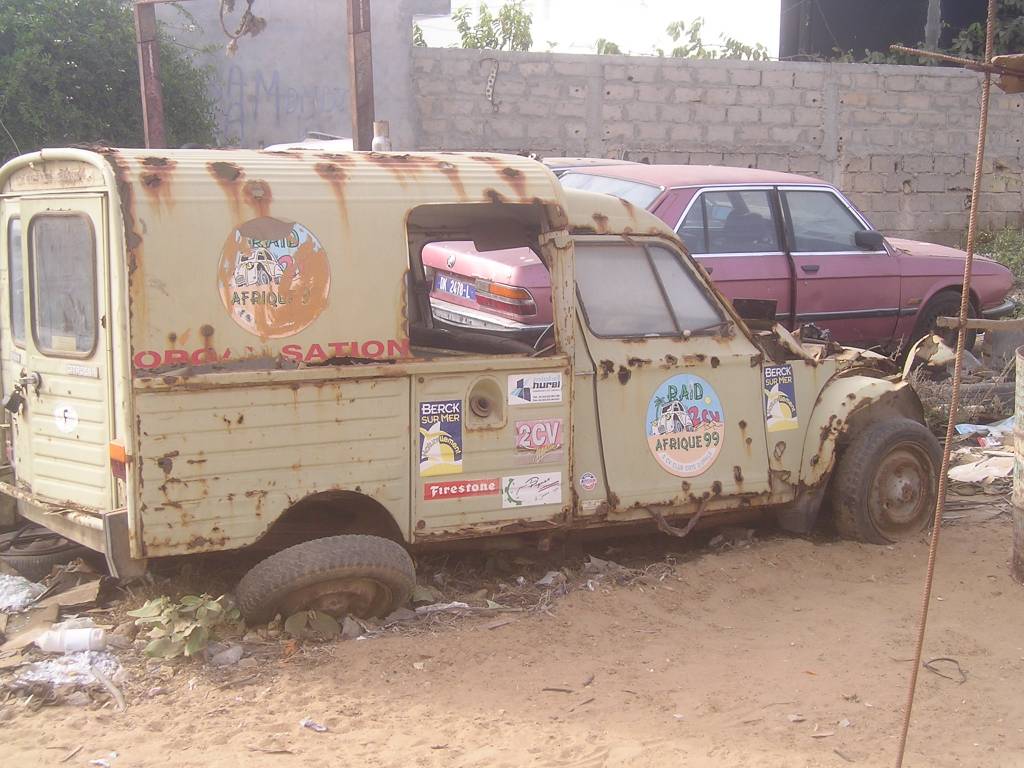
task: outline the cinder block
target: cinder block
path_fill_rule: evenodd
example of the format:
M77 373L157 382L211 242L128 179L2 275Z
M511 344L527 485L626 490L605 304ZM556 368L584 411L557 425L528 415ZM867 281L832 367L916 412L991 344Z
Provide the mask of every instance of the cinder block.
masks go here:
M784 68L787 65L777 64L768 64L762 72L761 83L764 88L792 88L794 84L794 71Z
M760 86L762 74L761 70L754 68L735 68L730 73L730 80L734 85L741 86Z
M730 123L753 123L758 122L759 116L759 110L754 107L738 106L728 107L727 114L727 118Z
M737 103L738 90L733 86L728 88L708 88L705 93L702 101L708 104L719 105L732 105Z
M672 93L673 89L671 86L661 85L640 85L637 90L639 101L644 102L663 103L667 101Z
M769 108L762 108L760 112L760 117L761 121L767 124L782 124L787 125L793 123L794 118L793 109L785 107L773 107Z

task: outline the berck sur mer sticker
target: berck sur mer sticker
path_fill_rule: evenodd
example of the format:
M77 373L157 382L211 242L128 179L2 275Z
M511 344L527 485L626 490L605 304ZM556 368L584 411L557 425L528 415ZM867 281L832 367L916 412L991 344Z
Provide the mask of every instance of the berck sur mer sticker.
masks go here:
M422 401L419 405L420 461L420 476L430 476L458 474L463 472L462 400Z

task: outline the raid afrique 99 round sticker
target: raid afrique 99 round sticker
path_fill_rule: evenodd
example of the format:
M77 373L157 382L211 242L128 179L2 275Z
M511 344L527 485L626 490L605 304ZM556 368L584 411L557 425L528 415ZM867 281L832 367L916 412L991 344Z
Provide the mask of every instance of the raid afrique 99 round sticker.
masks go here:
M318 317L327 305L330 283L330 268L326 252L315 235L301 223L284 221L270 217L260 217L241 224L228 237L222 250L218 273L218 280L221 297L233 320L245 330L263 339L287 337L302 331Z
M646 436L651 452L665 470L678 477L689 477L701 474L713 464L721 450L724 440L724 412L716 392L706 380L690 374L679 374L661 383L650 400L647 412Z

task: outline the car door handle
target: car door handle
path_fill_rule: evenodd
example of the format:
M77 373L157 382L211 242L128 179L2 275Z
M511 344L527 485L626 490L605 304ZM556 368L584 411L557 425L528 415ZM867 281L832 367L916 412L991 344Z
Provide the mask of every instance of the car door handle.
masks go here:
M807 273L816 273L820 270L820 266L816 264L806 264L801 266L801 270Z

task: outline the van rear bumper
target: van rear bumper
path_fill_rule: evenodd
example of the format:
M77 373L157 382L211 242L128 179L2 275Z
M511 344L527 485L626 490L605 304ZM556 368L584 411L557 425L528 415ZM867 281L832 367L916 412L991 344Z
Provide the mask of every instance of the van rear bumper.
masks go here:
M28 491L6 482L0 482L0 493L16 500L19 515L64 537L105 555L111 574L120 578L133 578L145 573L148 560L131 558L126 509L103 512L80 508L43 499Z

